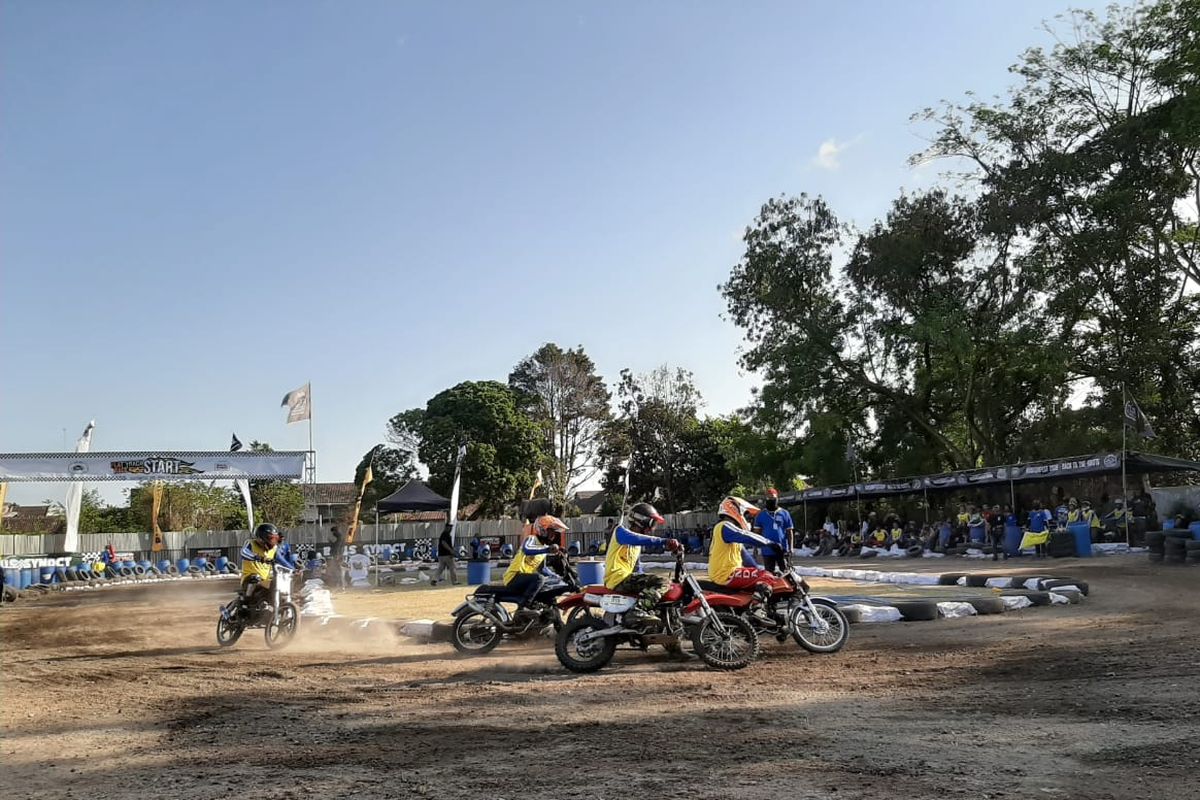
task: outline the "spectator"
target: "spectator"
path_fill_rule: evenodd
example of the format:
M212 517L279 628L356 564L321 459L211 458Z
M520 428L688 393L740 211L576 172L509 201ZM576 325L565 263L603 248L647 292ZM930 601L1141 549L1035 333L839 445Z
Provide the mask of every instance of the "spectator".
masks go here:
M1053 515L1040 500L1034 502L1034 510L1030 512L1028 528L1022 543L1022 547L1032 546L1035 550L1035 555L1040 558L1045 557L1046 553L1046 547L1049 537L1049 527L1054 519Z
M336 524L330 526L329 537L331 543L329 560L326 572L327 581L331 586L341 589L345 587L345 573L344 554L346 546L345 535L340 532Z
M1084 522L1088 524L1091 538L1093 542L1097 541L1101 538L1099 533L1101 529L1102 525L1100 518L1092 508L1090 501L1085 499L1081 504L1080 522Z
M448 522L444 527L437 542L437 550L438 566L431 584L435 586L445 573L449 573L452 585L457 585L457 576L455 556L452 534L453 528Z
M770 546L763 546L762 551L765 569L772 572L782 570L785 566L783 556L791 553L794 548L794 527L789 512L779 507L778 491L771 487L767 492L765 507L753 517L753 531L771 542Z
M993 505L991 510L987 515L987 519L990 536L990 541L993 552L993 561L997 561L1003 548L1005 520L1004 516L1001 512L999 505ZM1005 561L1009 557L1005 551L1004 555Z

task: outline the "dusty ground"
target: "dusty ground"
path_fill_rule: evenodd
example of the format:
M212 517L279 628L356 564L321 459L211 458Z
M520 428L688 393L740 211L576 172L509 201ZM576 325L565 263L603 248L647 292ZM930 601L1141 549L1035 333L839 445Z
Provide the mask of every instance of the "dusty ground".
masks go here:
M725 674L632 653L596 676L572 677L561 671L548 644L504 645L487 658L461 659L446 645L414 645L378 632L370 640L305 637L283 653L266 651L256 630L230 651L214 647L215 608L231 587L202 583L65 595L1 610L0 761L5 798L253 797L654 798L1091 798L1200 798L1200 569L1151 567L1142 557L1053 563L1053 570L1089 580L1094 593L1084 604L962 620L855 627L846 651L818 658L772 642L763 660L743 672ZM988 570L992 565L954 560L923 569ZM463 590L444 592L452 605Z

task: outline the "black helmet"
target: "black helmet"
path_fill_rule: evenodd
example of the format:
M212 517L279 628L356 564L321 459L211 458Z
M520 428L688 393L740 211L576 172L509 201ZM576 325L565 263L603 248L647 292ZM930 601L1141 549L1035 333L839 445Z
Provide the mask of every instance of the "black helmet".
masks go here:
M650 503L642 502L636 504L630 509L627 519L634 530L641 533L646 533L652 530L656 524L665 524L664 519Z
M257 526L254 533L254 538L258 540L263 544L269 547L275 546L281 538L278 529L272 524L268 523L264 523Z

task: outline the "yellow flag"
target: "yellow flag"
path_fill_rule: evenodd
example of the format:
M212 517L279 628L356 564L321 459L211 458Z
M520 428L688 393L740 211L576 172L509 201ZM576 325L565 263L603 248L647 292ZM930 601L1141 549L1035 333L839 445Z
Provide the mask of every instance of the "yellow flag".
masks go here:
M163 537L159 522L159 514L161 505L163 490L163 484L160 482L155 482L152 486L152 527L153 537L152 552L161 552L164 546Z
M7 482L0 482L0 528L3 528L3 515L7 489Z
M539 468L534 482L530 490L529 499L532 500L538 488L543 485L544 479L542 470Z
M369 463L364 473L360 486L354 509L352 520L350 521L349 528L346 539L347 544L353 543L355 539L359 525L359 519L362 501L364 496L367 485L373 481L373 472L371 464Z

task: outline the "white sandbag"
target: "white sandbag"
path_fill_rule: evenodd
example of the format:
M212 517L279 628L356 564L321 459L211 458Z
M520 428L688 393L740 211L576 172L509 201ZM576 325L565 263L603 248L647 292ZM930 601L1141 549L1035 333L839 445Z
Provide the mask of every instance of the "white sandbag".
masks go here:
M937 603L939 616L946 618L959 618L977 615L977 611L970 603L951 601Z
M876 606L855 604L842 607L857 610L861 623L868 623L898 622L903 617L897 608L888 606Z
M1005 611L1016 610L1033 606L1032 600L1026 596L1002 596L1001 599L1005 606Z
M964 555L965 558L978 559L986 558L990 557L981 550L977 549L968 549Z
M1027 579L1024 583L1024 588L1028 590L1038 590L1042 578L1035 577Z
M946 554L927 550L922 555L923 558L944 558Z
M957 579L956 582L957 585L966 587L967 581L966 576L962 576Z
M1069 598L1056 592L1050 592L1051 604L1069 604L1070 602Z
M1009 588L1012 579L1008 577L994 577L986 579L986 586L990 588Z

